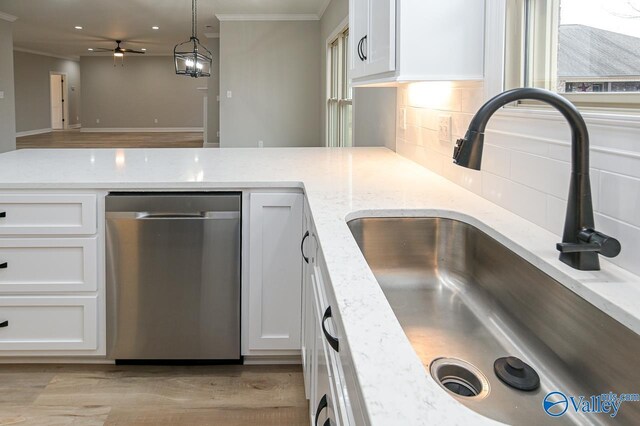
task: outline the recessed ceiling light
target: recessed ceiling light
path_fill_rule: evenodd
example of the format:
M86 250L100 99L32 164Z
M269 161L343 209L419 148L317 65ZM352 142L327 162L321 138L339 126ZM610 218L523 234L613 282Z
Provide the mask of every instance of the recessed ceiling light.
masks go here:
M153 26L152 29L155 30L159 30L159 27L157 26Z
M83 28L82 26L75 26L75 29L80 30L84 29Z
M91 48L88 48L89 51L93 51L95 49Z

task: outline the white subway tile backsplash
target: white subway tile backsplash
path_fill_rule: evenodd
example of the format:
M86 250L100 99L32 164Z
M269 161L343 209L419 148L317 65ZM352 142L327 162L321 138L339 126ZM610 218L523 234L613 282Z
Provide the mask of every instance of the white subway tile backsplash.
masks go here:
M482 196L540 226L546 226L546 197L544 193L501 177L483 171L482 176Z
M591 167L601 170L630 176L640 178L640 153L624 153L612 151L602 151L591 149Z
M566 162L562 162L545 157L533 155L517 151L512 151L511 155L510 178L514 181L563 199L567 198L570 176L570 164Z
M458 113L451 114L452 118L452 124L451 133L454 139L462 138L465 135L471 120L474 114Z
M564 225L570 176L571 138L569 126L563 119L549 120L544 117L524 117L511 114L497 114L492 118L486 131L482 170L478 172L453 165L451 159L455 139L463 137L474 114L483 102L482 84L476 82L420 84L417 91L406 84L399 89L398 108L412 106L414 121L405 131L398 131L397 152L460 185L554 233L560 238ZM609 126L596 125L589 128L591 137L591 186L597 229L619 239L623 246L623 253L611 262L640 275L640 145L638 141L638 129L619 129ZM438 140L438 115L451 114L451 141L446 143Z
M563 233L564 224L566 213L567 203L566 199L561 199L547 194L546 207L546 225L543 227L559 236Z
M613 236L621 242L622 250L619 256L608 260L617 265L630 271L635 274L640 275L640 262L638 262L638 253L640 253L640 228L634 226L600 214L596 213L595 218L596 228L605 234Z
M511 151L489 144L485 143L483 151L483 162L482 169L493 174L503 177L508 178L510 177L511 159Z
M604 214L636 226L640 228L640 179L624 176L603 171L600 174L600 206L599 211Z
M547 156L549 149L549 143L543 141L530 138L525 135L501 132L503 131L497 131L487 128L485 135L485 143L489 143L496 146L511 150L525 152L536 155Z
M484 104L484 95L483 86L478 87L464 88L459 89L461 92L461 111L473 114Z

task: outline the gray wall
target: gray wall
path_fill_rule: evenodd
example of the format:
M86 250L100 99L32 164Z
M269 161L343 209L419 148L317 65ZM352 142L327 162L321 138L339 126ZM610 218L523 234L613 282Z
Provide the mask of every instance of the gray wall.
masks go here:
M318 21L266 21L256 22L222 21L220 32L220 115L221 147L256 147L260 139L266 147L286 146L321 146L320 101L321 62L315 47L320 36L320 25ZM232 98L227 98L227 91L232 91Z
M395 151L396 125L396 88L355 88L353 95L353 128L354 146L385 146ZM326 62L327 40L340 23L349 15L349 0L332 0L321 19L320 51L322 75L321 79L322 83L321 100L322 143L324 146L326 139L326 71Z
M129 55L124 58L124 67L118 62L114 68L113 56L82 56L80 61L82 86L82 128L201 128L203 124L203 97L205 92L197 91L197 87L207 87L207 79L179 76L175 74L173 58L168 56L157 56ZM158 118L158 124L154 123L154 118ZM99 117L100 123L95 122Z
M207 143L214 144L219 144L219 137L216 135L220 128L220 115L219 108L220 104L217 98L220 92L220 42L219 38L207 40L207 46L213 54L213 61L211 73L211 77L207 79L208 81L208 97L207 114L208 138Z
M65 117L68 125L80 124L80 64L76 61L62 59L18 51L14 51L16 122L16 131L20 132L51 128L50 79L50 72L67 73L67 87L68 95L67 99L69 116Z
M4 98L0 100L0 152L15 150L15 109L14 86L13 49L12 23L0 19L0 59L0 91L4 91Z

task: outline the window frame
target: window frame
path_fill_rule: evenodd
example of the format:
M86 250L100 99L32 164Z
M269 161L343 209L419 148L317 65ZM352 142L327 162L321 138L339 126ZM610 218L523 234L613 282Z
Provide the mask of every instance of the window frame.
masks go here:
M325 117L325 147L349 147L353 146L352 110L353 106L352 88L350 84L350 69L348 57L349 51L349 27L347 18L337 27L327 39L325 46L326 52L326 68ZM347 119L346 112L350 108L351 119ZM349 130L345 125L347 121L351 123ZM333 67L337 61L337 68ZM346 137L348 132L350 138Z
M559 19L558 8L559 0L502 0L493 2L493 9L504 10L504 53L503 84L505 89L509 88L530 86L537 81L536 87L542 87L553 90L557 84L557 27ZM611 92L613 93L559 93L575 104L583 113L605 114L609 115L614 114L634 116L640 115L640 93ZM532 101L520 101L507 108L525 108L548 109L548 106ZM532 43L534 47L524 56L527 45ZM534 64L541 64L531 70L528 65L532 60Z

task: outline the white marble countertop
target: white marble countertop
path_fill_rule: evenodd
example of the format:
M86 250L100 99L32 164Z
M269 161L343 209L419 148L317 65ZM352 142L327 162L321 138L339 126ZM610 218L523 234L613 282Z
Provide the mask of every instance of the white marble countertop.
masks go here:
M640 278L602 259L602 271L588 272L574 270L558 261L555 246L557 236L407 160L384 148L327 149L323 148L286 149L233 149L21 150L0 155L0 191L12 189L216 189L302 187L307 196L334 291L368 415L373 425L472 424L492 424L489 420L474 413L443 392L426 371L402 330L346 224L349 219L370 216L439 216L462 220L476 226L634 331L640 334Z

